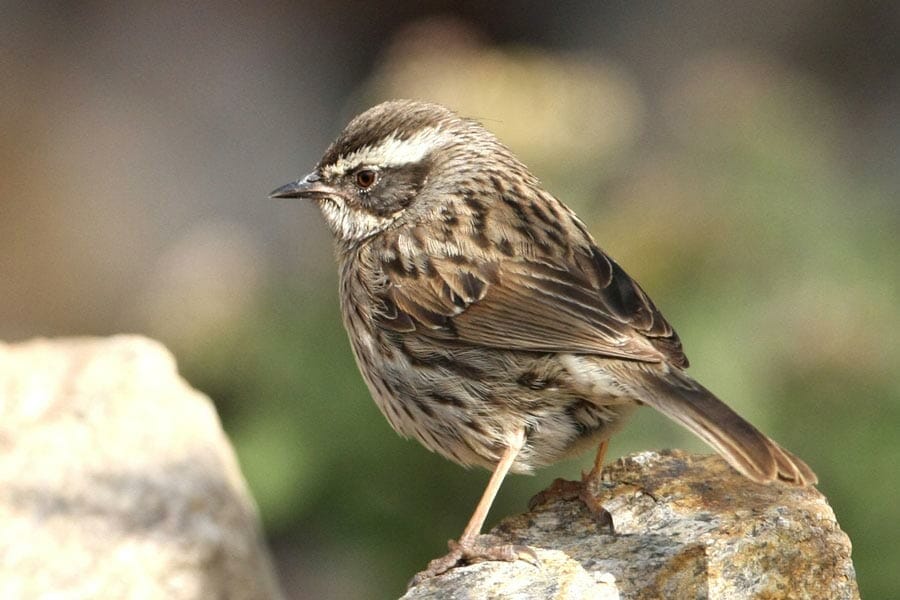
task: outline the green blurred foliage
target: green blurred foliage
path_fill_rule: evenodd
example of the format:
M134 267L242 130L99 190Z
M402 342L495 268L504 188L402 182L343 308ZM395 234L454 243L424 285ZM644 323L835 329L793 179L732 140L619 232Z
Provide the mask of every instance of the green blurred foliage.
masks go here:
M885 188L849 171L836 154L841 135L830 97L813 83L790 72L740 59L723 57L693 65L663 97L662 126L641 144L640 113L628 114L628 134L573 142L583 153L573 160L563 149L541 145L541 114L555 113L557 88L547 91L546 106L534 101L509 111L526 118L486 124L495 131L519 127L510 144L538 169L548 188L579 211L603 247L637 277L680 332L696 376L774 438L805 458L816 470L841 524L851 537L863 597L886 597L900 585L892 565L900 564L900 551L892 538L900 516L896 500L900 413L898 288L900 209ZM339 317L336 277L312 285L272 282L267 296L237 328L206 339L207 348L181 356L187 379L215 397L273 540L295 546L328 568L332 581L322 593L382 597L398 596L408 578L445 549L445 540L458 536L488 479L485 472L464 470L395 435L372 402L358 374ZM635 450L677 446L704 452L703 444L660 416L644 410L613 442L610 458ZM575 477L590 457L547 469L534 478L509 477L488 522L524 509L527 499L557 476ZM527 83L549 64L555 75L568 58L471 53L480 69L460 69L459 53L451 53L456 70L492 81L491 64L508 74L513 61ZM420 77L414 79L422 89L384 89L387 71L404 68L403 55L372 78L380 84L361 94L360 106L384 96L442 97ZM467 114L502 115L515 102L517 83L507 81L478 108L466 107ZM598 67L591 93L620 99L635 94L627 79ZM446 67L417 56L416 72L429 72L446 87ZM624 102L609 110L644 110ZM556 115L578 121L591 115Z

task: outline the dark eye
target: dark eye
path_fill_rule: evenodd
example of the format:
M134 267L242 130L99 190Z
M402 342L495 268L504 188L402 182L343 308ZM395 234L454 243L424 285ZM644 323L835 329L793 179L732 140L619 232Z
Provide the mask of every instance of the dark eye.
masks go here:
M371 188L376 182L378 177L376 171L369 169L362 169L356 172L355 178L357 186L363 190Z

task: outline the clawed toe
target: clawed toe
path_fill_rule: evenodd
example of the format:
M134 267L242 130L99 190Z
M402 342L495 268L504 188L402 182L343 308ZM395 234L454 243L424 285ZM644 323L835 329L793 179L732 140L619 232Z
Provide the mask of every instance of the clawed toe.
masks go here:
M548 503L555 500L569 501L580 497L584 489L584 483L577 481L567 480L560 478L556 478L548 488L539 492L530 499L528 503L528 508L533 511L537 507Z
M614 529L612 515L602 505L598 498L591 493L588 475L581 481L576 481L557 479L546 489L533 496L528 504L529 510L533 510L540 506L556 500L567 501L579 499L592 515L599 526L608 529L610 533L614 533Z
M578 495L578 498L593 516L596 523L602 528L608 529L609 534L615 534L612 514L603 506L598 498L591 493L588 485L583 485Z
M425 570L415 575L409 583L409 587L413 587L425 580L442 574L456 567L486 561L494 561L513 562L521 560L535 566L540 566L540 560L536 552L528 546L509 544L493 544L483 540L484 536L478 538L448 542L450 552L445 556L432 560Z

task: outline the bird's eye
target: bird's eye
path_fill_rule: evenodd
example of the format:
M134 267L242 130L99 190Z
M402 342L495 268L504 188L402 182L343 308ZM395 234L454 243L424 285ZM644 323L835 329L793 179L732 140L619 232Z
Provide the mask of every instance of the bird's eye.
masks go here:
M377 172L371 169L362 169L356 172L355 178L357 186L363 190L371 188L377 182Z

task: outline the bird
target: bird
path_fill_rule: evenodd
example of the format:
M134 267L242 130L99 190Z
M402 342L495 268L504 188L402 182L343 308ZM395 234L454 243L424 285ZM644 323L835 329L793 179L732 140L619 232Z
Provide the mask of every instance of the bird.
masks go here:
M493 473L467 525L446 556L432 560L417 581L476 560L529 560L528 548L491 545L479 536L494 498L508 472L527 473L597 447L592 475L599 474L609 440L640 405L650 406L696 434L740 473L756 483L807 486L818 482L810 466L749 423L685 372L689 364L678 335L641 286L596 243L582 219L550 193L512 151L475 119L466 118L441 105L417 100L391 100L374 106L352 119L327 149L311 173L271 192L270 198L304 198L317 205L334 238L342 318L357 365L376 404L396 432L461 465L484 467Z

